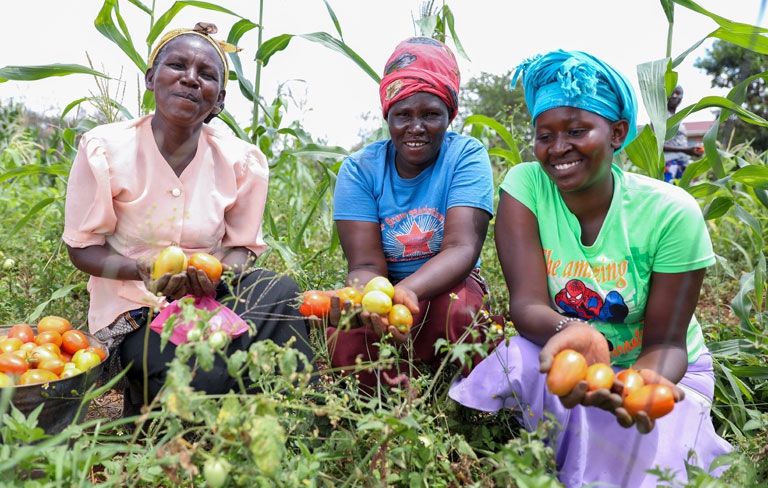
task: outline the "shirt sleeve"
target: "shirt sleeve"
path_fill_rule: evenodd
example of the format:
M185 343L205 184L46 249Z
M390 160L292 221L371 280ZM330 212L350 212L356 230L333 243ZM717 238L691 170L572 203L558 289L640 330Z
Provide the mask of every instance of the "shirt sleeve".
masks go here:
M257 255L262 254L266 249L266 244L264 243L262 225L268 191L269 168L264 154L255 146L246 154L242 164L236 165L237 195L235 202L225 211L225 232L222 242L222 248L246 247Z
M112 203L112 195L109 166L105 151L98 138L92 138L86 133L81 139L76 156L69 175L65 207L65 223L63 237L64 242L74 248L82 248L105 243L107 235L114 233L117 223L116 213Z
M710 266L715 263L715 257L709 233L702 213L697 201L686 192L682 190L668 194L666 210L660 217L660 224L659 245L654 260L652 269L656 272L669 273L677 273L699 269Z
M361 163L348 156L340 167L334 192L334 220L351 220L373 222L379 223L379 218L376 197L373 186L373 176L365 173Z

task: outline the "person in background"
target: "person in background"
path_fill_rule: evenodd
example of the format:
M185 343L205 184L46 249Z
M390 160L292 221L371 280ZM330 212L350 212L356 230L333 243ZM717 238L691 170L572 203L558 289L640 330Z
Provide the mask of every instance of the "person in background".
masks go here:
M676 184L682 177L683 173L689 164L692 158L700 156L703 151L701 146L693 145L689 145L687 131L681 122L676 133L669 141L667 141L663 146L665 165L664 182ZM683 98L683 87L678 84L668 99L668 117L674 115Z
M480 331L478 313L487 310L488 290L480 274L480 254L493 210L493 180L488 153L479 140L447 130L457 113L460 73L455 57L446 45L431 38L413 37L399 43L387 62L379 90L383 113L391 138L371 144L346 158L339 170L334 199L334 217L343 251L348 262L347 284L361 289L374 276L386 276L394 285L394 303L407 305L414 317L414 325L409 333L402 333L383 316L363 311L353 317L353 327L347 331L332 325L326 330L331 363L334 368L355 369L358 359L366 363L378 359L378 344L387 333L400 345L410 338L413 348L414 366L424 373L436 369L444 355L434 349L439 338L454 342L474 339L465 333L473 327ZM362 385L373 386L382 379L371 369L356 373ZM384 372L390 379L399 373L412 374L403 361L400 366ZM403 360L407 354L401 348Z
M175 346L170 343L161 349L161 335L149 330L152 312L185 295L214 296L252 326L251 332L233 338L226 353L248 349L252 342L270 339L281 346L289 343L312 360L305 321L293 305L300 290L291 279L254 266L254 261L266 248L262 238L261 223L267 195L269 167L263 153L255 146L205 124L223 110L229 68L225 52L235 47L211 38L216 31L215 25L198 23L194 29L174 29L163 36L152 51L145 76L146 88L154 93L156 112L137 119L98 126L82 136L68 182L63 238L74 266L91 275L88 286L90 297L88 324L90 332L107 343L113 361L105 367L113 374L128 367L124 414L134 414L156 396L165 381L167 365L175 356ZM214 255L236 276L230 287L219 280L211 283L204 271L190 267L181 273L152 279L152 260L168 245L178 245L188 255L203 251ZM228 373L224 361L218 356L211 372L197 371L191 386L209 393L225 393L238 384Z
M530 431L552 414L558 425L553 442L559 480L568 487L595 486L656 487L659 479L647 470L659 468L684 483L687 478L685 461L708 470L714 458L731 450L731 446L716 434L710 415L714 386L713 362L694 314L706 269L716 261L703 216L695 199L682 189L642 175L623 172L612 160L635 137L636 99L629 81L608 64L584 52L558 50L530 59L518 67L511 85L522 75L526 102L534 124L534 152L538 161L512 166L503 180L495 225L495 242L510 296L510 317L520 334L500 343L469 375L451 385L448 396L467 407L488 412L512 409ZM630 367L638 371L646 383L668 385L676 402L671 413L654 421L643 411L633 418L622 405L622 383L588 392L586 380L578 383L571 392L559 397L549 392L545 380L555 355L568 348L581 353L589 363L611 363L615 372Z

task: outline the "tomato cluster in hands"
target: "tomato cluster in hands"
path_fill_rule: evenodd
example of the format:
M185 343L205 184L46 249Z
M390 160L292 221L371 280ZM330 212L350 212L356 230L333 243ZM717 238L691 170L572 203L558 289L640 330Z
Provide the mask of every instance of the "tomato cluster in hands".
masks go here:
M12 386L16 385L20 386L53 381L79 374L101 363L107 356L107 352L99 346L92 345L86 335L81 331L72 329L70 321L60 317L50 316L41 319L37 325L37 332L30 324L17 324L11 327L7 335L0 336L0 387Z
M362 303L362 308L366 311L380 315L388 314L392 306L392 299L394 295L394 287L386 277L382 276L376 276L367 282L363 290Z
M673 391L669 386L662 384L645 384L644 380L638 371L630 368L618 372L617 379L623 383L623 406L632 417L635 419L640 411L644 411L650 419L656 419L666 415L673 410L675 402Z
M210 281L215 282L220 278L223 272L223 266L219 259L208 253L202 252L193 253L189 258L187 265L203 271L204 271Z

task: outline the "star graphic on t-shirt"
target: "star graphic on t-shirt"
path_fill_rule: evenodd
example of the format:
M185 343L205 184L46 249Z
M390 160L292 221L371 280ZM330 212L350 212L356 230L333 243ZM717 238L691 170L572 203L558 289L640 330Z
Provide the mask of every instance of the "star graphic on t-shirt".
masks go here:
M394 237L404 246L403 255L404 256L421 253L428 254L430 251L428 243L436 231L432 230L424 232L421 230L416 222L412 222L409 230L407 234L399 235Z

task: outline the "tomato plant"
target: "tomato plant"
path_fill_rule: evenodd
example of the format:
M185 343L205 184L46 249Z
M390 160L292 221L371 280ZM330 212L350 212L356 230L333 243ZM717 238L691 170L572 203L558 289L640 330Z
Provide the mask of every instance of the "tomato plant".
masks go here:
M413 323L413 316L409 309L404 304L393 304L388 314L388 320L389 324L395 326L401 333L407 333L410 329Z
M176 274L180 273L186 270L187 266L187 260L186 256L181 248L177 246L168 246L160 253L153 263L152 276L155 281L163 275L167 273Z
M330 314L331 302L330 296L320 291L314 290L304 292L304 299L299 308L299 312L304 316L326 317Z
M214 458L210 458L204 463L203 470L203 475L208 485L213 488L219 488L225 485L229 473L230 467L226 460Z
M229 341L230 337L227 333L222 330L216 330L211 333L208 338L208 344L216 350L221 350L225 348Z
M46 316L39 320L37 324L37 330L38 334L50 331L54 331L62 334L66 331L72 329L71 323L66 319L58 316Z
M210 281L214 282L220 279L223 269L222 263L214 256L208 253L202 252L198 252L191 255L188 262L188 266L194 267L196 269L204 271Z
M670 387L662 384L645 385L633 391L624 398L623 406L632 417L636 417L639 411L645 411L651 419L659 418L671 412L674 407L674 396Z
M564 349L555 355L553 362L546 378L546 383L550 392L559 396L564 396L571 392L578 383L586 378L587 366L587 362L583 355L576 351L571 349Z
M392 306L391 298L385 292L378 290L373 290L363 294L362 301L362 305L363 309L371 313L375 313L381 315L387 314L390 310Z
M376 276L367 282L363 290L363 297L368 293L372 291L376 290L380 291L384 293L391 299L394 295L394 287L391 283L386 277L382 276Z
M85 334L81 331L73 329L65 332L62 336L61 350L66 353L73 354L79 350L84 349L90 345L90 342Z
M595 363L588 367L585 378L587 382L589 391L593 391L602 388L610 390L614 384L615 374L610 365L603 363Z
M637 370L630 368L618 372L615 378L623 384L622 397L625 398L634 391L644 386L644 380Z

